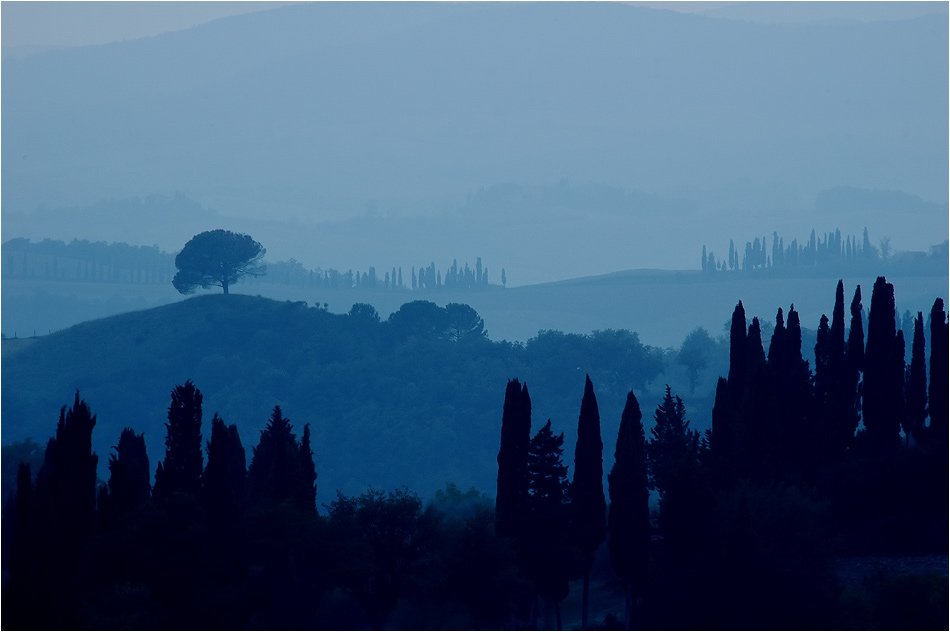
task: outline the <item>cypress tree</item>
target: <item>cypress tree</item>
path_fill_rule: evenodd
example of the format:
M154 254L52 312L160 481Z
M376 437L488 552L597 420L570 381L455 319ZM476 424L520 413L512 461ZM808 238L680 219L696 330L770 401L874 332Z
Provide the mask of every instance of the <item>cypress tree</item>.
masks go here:
M843 283L840 279L837 285L835 302L831 324L827 340L827 387L825 398L823 415L824 425L822 433L827 446L825 457L830 462L839 461L851 443L857 423L855 410L856 390L856 377L852 380L846 353L844 319L844 290ZM818 370L816 358L816 376Z
M908 438L913 437L914 441L919 444L923 439L927 410L927 389L924 328L922 313L918 312L914 322L911 363L906 376L906 402L907 408L905 433Z
M35 496L47 526L56 530L63 525L70 525L62 537L70 545L77 545L92 533L96 514L96 476L98 457L92 451L92 432L96 422L96 417L76 390L73 407L62 407L54 438L49 439L43 465L37 476Z
M622 414L615 452L615 461L608 476L608 490L610 501L608 517L608 543L612 565L625 588L625 629L630 629L632 607L636 596L642 594L645 586L650 537L649 488L647 468L645 438L640 407L634 393L629 391ZM725 381L720 377L720 385Z
M313 453L310 443L310 424L305 424L303 433L300 444L299 457L301 465L300 483L299 502L302 508L311 510L316 508L315 497L316 499L316 487L315 483L317 476L313 459Z
M895 417L893 424L895 433L898 437L902 426L906 425L908 412L906 402L906 378L907 368L905 360L906 348L903 330L898 330L888 358L888 381L892 386L894 398L890 405Z
M497 457L498 467L495 518L495 528L497 536L519 540L523 532L528 490L527 464L531 422L531 405L526 383L523 387L517 378L507 382L503 408L500 449Z
M215 522L224 523L236 519L244 508L246 495L246 453L235 425L228 426L215 412L211 425L211 436L206 445L208 460L202 479L202 501L206 511Z
M603 541L606 534L606 503L603 485L603 445L601 437L599 412L591 380L588 375L585 379L585 386L578 423L578 437L575 450L575 465L572 489L572 539L580 555L580 563L583 570L584 584L582 602L582 627L587 627L589 606L589 582L594 553Z
M851 316L845 358L845 383L842 391L852 396L847 416L842 418L843 424L841 429L842 437L847 437L848 444L852 442L860 421L863 402L864 385L860 375L864 369L864 333L861 296L861 286L857 285L850 307Z
M814 386L816 403L819 409L823 412L827 404L829 389L829 383L831 379L831 345L829 323L827 316L822 313L816 337L816 343L814 348L815 358Z
M43 463L37 476L32 496L32 511L24 511L27 525L33 530L26 540L29 570L20 577L25 594L21 594L14 616L25 615L30 626L45 629L76 629L80 626L78 600L84 585L77 582L77 578L85 575L85 569L80 569L77 564L83 549L91 539L95 528L97 495L96 476L98 458L92 451L92 432L97 420L77 390L72 408L62 407L54 437L48 441ZM18 481L18 491L29 499L27 471L21 469L22 480ZM16 613L22 608L29 608L28 612Z
M733 480L736 472L735 459L736 450L733 421L729 401L728 383L725 377L718 378L711 422L712 428L712 466L715 479L718 486L722 488L729 486Z
M728 379L733 404L738 404L741 399L742 391L745 382L746 370L747 346L746 342L747 330L745 312L740 300L733 312L730 331L730 361Z
M785 327L782 307L777 309L776 321L770 343L768 354L768 363L772 369L773 373L779 371L784 365L784 355L786 346L785 339ZM775 374L780 376L780 373Z
M150 468L143 434L137 434L130 428L125 428L120 435L118 444L115 448L116 454L110 456L109 465L110 477L108 483L109 492L105 499L105 507L100 500L100 514L109 514L103 517L108 521L126 513L150 499Z
M937 453L946 456L948 441L948 385L948 334L947 316L943 299L937 297L931 311L930 331L931 335L929 397L929 441Z
M741 476L755 476L762 468L762 463L771 458L774 448L771 444L776 431L774 418L769 415L769 385L765 375L767 366L761 338L761 330L758 318L753 316L746 339L747 351L746 374L735 432L735 436L737 467Z
M153 496L157 502L162 503L168 500L175 493L189 494L197 498L200 493L203 462L201 447L202 394L189 379L184 385L176 385L171 393L171 403L168 410L168 420L166 424L165 455L156 472Z
M845 349L844 300L844 290L843 281L839 279L836 289L835 301L831 323L828 342L829 354L829 367L833 370L835 370L837 363L843 358Z
M903 370L899 381L896 377L891 357L896 343L897 331L893 285L882 276L875 281L872 292L871 307L868 320L867 342L865 350L864 389L864 421L873 454L879 455L897 445L899 438L900 422L899 399L903 399Z

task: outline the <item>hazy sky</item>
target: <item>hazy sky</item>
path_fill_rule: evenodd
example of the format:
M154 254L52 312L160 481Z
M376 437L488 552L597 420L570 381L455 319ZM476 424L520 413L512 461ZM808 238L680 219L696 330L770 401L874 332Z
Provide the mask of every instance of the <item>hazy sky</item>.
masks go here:
M272 8L293 3L264 1L178 2L66 2L4 1L0 10L2 14L2 43L4 47L27 46L42 46L69 47L87 45L96 45L157 35L169 31L181 30L219 18Z
M2 5L2 43L4 48L21 47L67 47L102 44L157 35L169 31L181 30L219 18L267 9L294 3L277 1L211 1L103 2L22 1L3 0ZM741 2L697 1L661 2L646 1L627 3L653 8L710 14L719 17L761 22L799 22L818 19L852 19L864 21L915 16L946 8L945 2Z

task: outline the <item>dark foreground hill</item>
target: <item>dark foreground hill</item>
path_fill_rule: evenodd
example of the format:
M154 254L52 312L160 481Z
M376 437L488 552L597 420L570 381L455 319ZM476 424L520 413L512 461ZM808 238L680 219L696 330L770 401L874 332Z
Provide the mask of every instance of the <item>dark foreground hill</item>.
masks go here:
M552 417L556 432L565 431L566 462L571 464L577 417L586 373L590 373L600 402L605 446L613 445L626 390L641 389L664 369L660 350L642 345L635 333L611 330L586 336L546 332L522 345L488 340L473 310L451 330L436 323L446 311L430 303L411 302L382 323L371 308L344 316L298 303L238 295L212 295L84 323L39 339L3 358L2 407L4 445L30 437L42 444L53 433L60 407L72 401L76 388L98 416L92 440L100 461L99 476L107 479L106 458L124 426L144 433L152 471L164 454L165 423L171 388L191 378L204 395L204 439L208 439L212 413L237 426L249 458L275 404L299 431L309 422L318 476L318 504L330 500L337 489L356 494L371 486L390 488L405 485L426 495L450 482L494 491L503 399L506 379L517 376L528 382L534 407L534 427Z

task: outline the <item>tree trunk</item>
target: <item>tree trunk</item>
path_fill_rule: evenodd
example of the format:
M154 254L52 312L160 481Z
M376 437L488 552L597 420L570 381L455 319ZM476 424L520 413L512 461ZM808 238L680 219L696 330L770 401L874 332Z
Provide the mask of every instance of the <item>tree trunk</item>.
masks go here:
M555 605L556 625L558 631L563 630L562 624L562 620L560 608L560 601L555 601Z
M222 282L223 293L226 295L229 294L229 288L227 279L225 277Z

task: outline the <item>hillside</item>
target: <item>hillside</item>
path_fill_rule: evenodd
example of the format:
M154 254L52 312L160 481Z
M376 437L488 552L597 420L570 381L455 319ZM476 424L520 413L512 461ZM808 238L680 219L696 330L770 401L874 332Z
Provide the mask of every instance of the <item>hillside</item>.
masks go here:
M93 445L100 457L100 477L106 477L107 454L125 425L145 433L152 469L163 455L164 423L171 388L191 378L203 392L206 424L214 411L238 426L248 457L274 405L280 405L297 429L311 423L318 478L318 499L325 503L339 487L353 494L372 486L391 487L406 485L427 495L450 481L488 491L494 488L502 402L507 379L518 376L530 384L537 428L550 417L557 432L565 431L567 454L571 453L585 373L590 373L600 398L606 446L614 442L624 395L629 388L642 389L663 371L661 351L641 345L635 333L605 332L591 337L548 333L519 346L478 337L453 340L421 333L428 315L406 316L405 306L389 322L332 313L303 304L239 295L211 295L85 323L35 340L27 347L3 356L2 410L5 444L31 436L42 443L53 432L60 407L71 399L77 387L98 416Z

